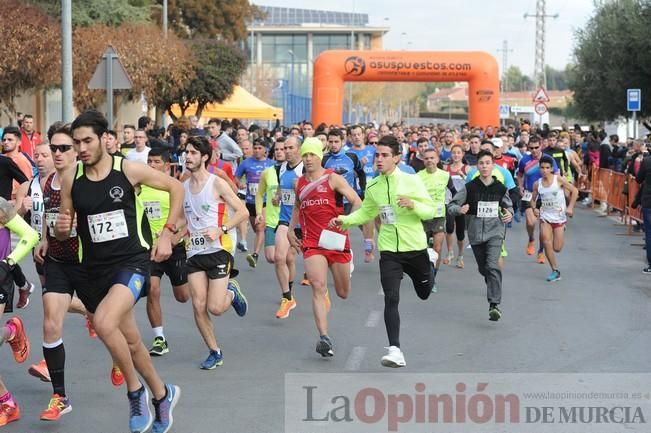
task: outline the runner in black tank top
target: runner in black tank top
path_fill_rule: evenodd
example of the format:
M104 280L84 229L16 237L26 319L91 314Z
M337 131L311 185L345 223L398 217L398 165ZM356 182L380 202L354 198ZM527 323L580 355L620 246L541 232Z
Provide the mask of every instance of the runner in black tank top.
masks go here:
M148 352L142 342L133 311L134 303L147 292L149 265L150 234L143 209L135 193L140 184L168 192L170 196L170 207L167 223L151 253L151 259L161 262L168 258L172 251L172 234L178 232L175 225L182 212L183 188L178 181L145 165L112 157L106 151L108 123L101 113L91 110L83 113L72 123L73 143L81 161L77 169L65 173L61 180L61 204L55 227L56 238L62 240L69 236L75 212L80 242L80 257L82 265L92 278L93 288L78 293L88 310L94 313L93 323L97 333L124 375L130 402L129 428L131 432L144 432L153 426L154 431L167 432L172 424L172 411L180 395L180 388L170 384L164 384L155 370ZM149 393L140 381L138 374L144 378L154 397L155 418L151 413L148 404ZM137 373L132 359L139 359Z

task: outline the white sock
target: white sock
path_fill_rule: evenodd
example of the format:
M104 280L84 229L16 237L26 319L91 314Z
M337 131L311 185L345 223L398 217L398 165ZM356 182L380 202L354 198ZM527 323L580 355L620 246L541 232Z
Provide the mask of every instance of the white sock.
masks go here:
M152 328L152 330L154 333L155 337L161 337L164 339L165 339L163 326L159 326L161 327L156 327Z

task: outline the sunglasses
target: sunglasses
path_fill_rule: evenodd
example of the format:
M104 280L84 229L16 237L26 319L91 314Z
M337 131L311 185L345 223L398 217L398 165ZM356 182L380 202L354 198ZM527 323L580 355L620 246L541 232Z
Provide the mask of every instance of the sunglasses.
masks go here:
M70 145L54 145L50 144L49 146L52 153L56 153L58 150L60 153L64 153L72 149L72 146Z

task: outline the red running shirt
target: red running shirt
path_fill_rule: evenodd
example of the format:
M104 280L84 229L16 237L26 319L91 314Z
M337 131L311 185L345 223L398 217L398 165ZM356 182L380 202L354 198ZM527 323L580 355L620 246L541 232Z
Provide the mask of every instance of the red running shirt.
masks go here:
M346 240L344 250L350 252L350 240L348 235L348 231L342 231L336 228L328 228L328 224L331 219L344 213L343 204L343 197L332 189L329 183L330 174L335 172L332 170L326 170L324 174L313 182L309 182L304 175L299 178L297 183L296 190L300 203L299 212L299 218L303 236L302 245L304 250L311 248L319 248L319 239L323 230L326 229L346 235Z

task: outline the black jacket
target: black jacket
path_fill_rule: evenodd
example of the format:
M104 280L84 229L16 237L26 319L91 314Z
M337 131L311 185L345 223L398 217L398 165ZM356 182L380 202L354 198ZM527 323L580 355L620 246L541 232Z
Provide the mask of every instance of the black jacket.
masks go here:
M649 156L644 158L640 166L640 169L636 177L637 182L641 185L643 190L641 200L641 204L643 208L651 208L651 156Z

